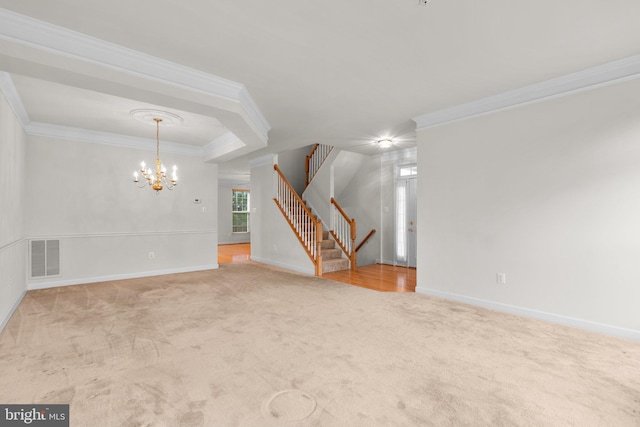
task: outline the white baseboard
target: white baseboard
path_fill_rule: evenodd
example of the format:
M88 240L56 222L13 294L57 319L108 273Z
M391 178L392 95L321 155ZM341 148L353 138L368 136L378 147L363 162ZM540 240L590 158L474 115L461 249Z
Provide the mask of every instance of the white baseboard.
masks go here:
M251 260L254 261L279 267L295 271L304 274L315 275L315 269L308 269L297 266L294 266L279 262L271 260L264 259L252 256L251 255Z
M536 310L497 302L488 300L451 293L438 290L420 287L416 287L416 293L427 295L491 309L498 311L537 319L553 323L585 330L635 341L640 342L640 331L591 321Z
M376 258L376 263L379 264L394 265L394 261L393 260L377 259Z
M64 280L49 282L45 282L31 283L27 285L28 290L33 290L75 285L101 282L119 280L138 278L180 273L217 269L220 267L217 263L215 264L189 267L172 269L150 271L144 272L123 274L83 278L81 279Z
M21 294L14 303L11 309L0 323L0 333L2 332L12 316L15 311L22 301L24 297L26 294L26 290L21 293Z

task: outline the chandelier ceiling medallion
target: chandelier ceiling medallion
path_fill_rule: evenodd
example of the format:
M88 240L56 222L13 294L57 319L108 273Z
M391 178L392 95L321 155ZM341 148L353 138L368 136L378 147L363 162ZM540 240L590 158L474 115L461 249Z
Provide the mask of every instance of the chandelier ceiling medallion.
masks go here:
M177 167L175 164L172 168L171 179L168 178L166 167L162 164L159 153L159 131L161 123L168 126L175 125L182 122L182 118L171 113L155 110L135 110L130 113L137 120L151 124L155 124L156 128L156 154L155 171L150 168L147 168L145 162L141 162L139 171L134 172L134 181L139 188L149 185L151 189L155 190L157 195L164 188L171 190L177 186ZM139 178L139 173L141 173L143 179L141 184Z

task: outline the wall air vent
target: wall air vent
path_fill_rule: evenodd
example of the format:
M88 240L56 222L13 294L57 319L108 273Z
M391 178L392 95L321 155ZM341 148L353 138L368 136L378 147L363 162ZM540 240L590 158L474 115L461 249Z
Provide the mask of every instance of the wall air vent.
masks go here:
M41 277L56 276L60 275L60 245L59 240L31 240L30 245L30 255L31 277L36 278Z

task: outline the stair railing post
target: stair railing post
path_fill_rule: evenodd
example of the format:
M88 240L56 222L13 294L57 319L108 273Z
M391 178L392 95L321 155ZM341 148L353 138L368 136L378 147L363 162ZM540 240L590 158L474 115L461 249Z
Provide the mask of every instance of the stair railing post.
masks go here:
M351 270L355 272L356 268L357 256L355 248L356 232L356 222L354 218L352 218L350 222L351 227L351 235L350 256Z
M316 249L316 276L322 276L322 254L321 250L322 238L322 221L318 219L315 221L316 233L315 239Z

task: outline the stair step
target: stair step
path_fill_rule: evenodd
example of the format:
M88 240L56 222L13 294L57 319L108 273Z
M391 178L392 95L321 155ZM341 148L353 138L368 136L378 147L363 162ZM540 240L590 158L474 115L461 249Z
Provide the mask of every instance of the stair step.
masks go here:
M321 246L322 250L335 248L335 241L333 240L322 240L321 242Z
M329 233L330 232L323 230L322 235L322 239L325 240L329 239Z
M348 269L349 261L344 258L333 259L323 260L322 265L322 272L327 273L335 271L345 270Z
M324 260L340 258L342 257L342 250L340 249L325 249L323 248L321 252L323 259Z

